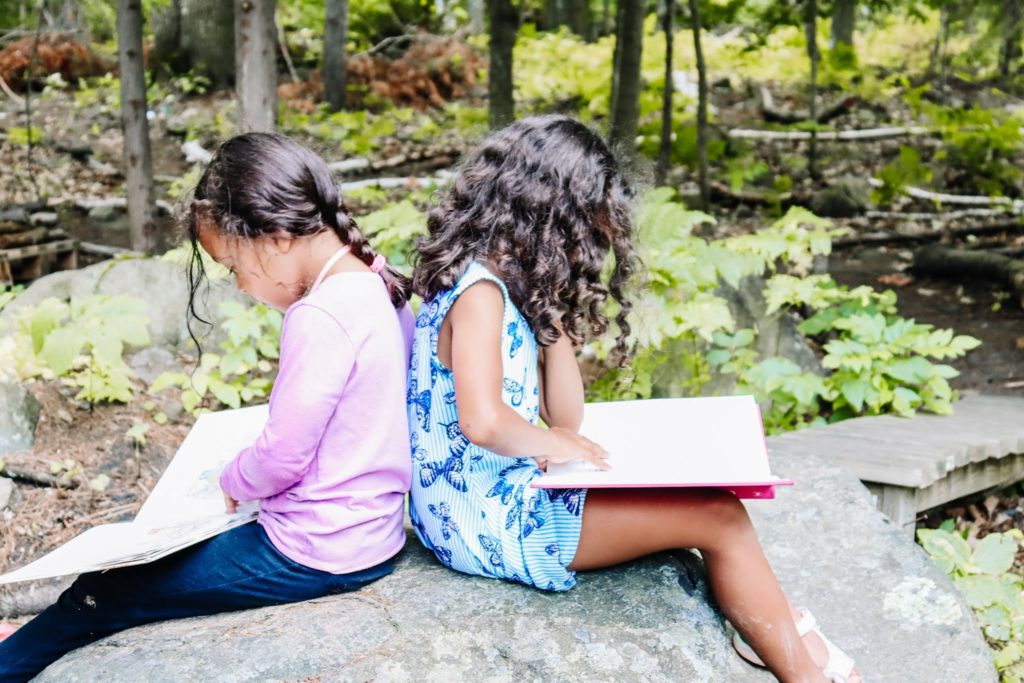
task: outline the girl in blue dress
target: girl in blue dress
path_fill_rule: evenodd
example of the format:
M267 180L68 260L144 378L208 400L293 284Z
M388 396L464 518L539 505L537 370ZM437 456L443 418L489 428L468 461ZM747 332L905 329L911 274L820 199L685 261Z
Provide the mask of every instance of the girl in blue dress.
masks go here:
M607 309L616 310L617 356L625 362L630 304L624 289L638 267L632 245L631 190L603 141L584 125L562 115L527 118L491 135L463 163L450 189L428 219L429 236L421 242L413 287L424 299L416 324L408 388L413 464L410 513L417 536L446 566L467 573L519 582L545 590L562 591L575 585L575 571L602 568L667 549L700 548L719 605L738 630L735 647L747 660L766 666L782 681L861 681L852 660L821 635L809 613L790 606L767 562L743 505L730 493L717 490L654 489L540 490L529 486L548 464L580 459L606 469L604 449L579 434L585 392L574 352L583 342L608 330Z

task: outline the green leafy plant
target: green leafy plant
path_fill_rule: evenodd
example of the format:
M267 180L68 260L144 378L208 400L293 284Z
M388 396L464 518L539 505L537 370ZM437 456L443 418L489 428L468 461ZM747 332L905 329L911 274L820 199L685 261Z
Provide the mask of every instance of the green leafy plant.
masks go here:
M416 238L426 234L426 215L409 201L401 201L364 216L359 220L359 225L378 252L385 254L391 264L401 267L406 267Z
M127 402L132 398L134 374L121 357L126 346L142 347L149 344L145 301L133 297L94 295L73 298L67 303L54 298L45 299L35 306L17 312L14 331L0 342L0 352L9 370L23 380L38 376L64 378L66 382L80 389L76 398L92 403L106 401Z
M921 184L929 184L931 180L931 170L921 163L920 156L916 149L901 145L898 158L883 167L876 177L884 184L872 192L872 201L876 203L888 203L896 196L904 191L904 187Z
M12 285L0 284L0 311L1 311L20 294L25 290L24 285Z
M770 433L866 414L895 413L909 415L922 408L939 413L950 413L954 394L947 381L958 373L950 366L930 361L960 357L980 342L896 316L895 293L838 286L828 275L808 275L815 255L829 253L833 236L840 233L829 221L795 206L771 226L753 233L711 241L694 235L694 227L714 221L707 214L685 210L669 189L659 188L646 194L637 218L639 254L647 267L648 281L630 316L635 359L629 371L614 369L598 374L588 390L594 399L645 398L655 395L696 395L705 391L714 368L723 378L732 378L734 390L753 393L765 408L765 425ZM762 358L756 347L760 333L782 317L800 313L806 318L797 328L825 353L820 362L828 372L818 375L783 357ZM765 310L760 329L737 329L723 285L736 289L745 278L768 274L761 291ZM611 342L606 338L593 347L598 359L606 356Z
M177 372L165 372L156 378L149 391L155 394L173 386L180 387L182 404L186 411L194 414L223 405L233 408L268 396L273 383L274 361L278 358L282 316L280 312L260 304L249 307L230 301L221 303L220 310L225 316L223 327L228 336L220 345L223 354L203 353L198 368L190 375Z
M952 579L974 612L988 641L995 651L995 662L1003 681L1019 681L1024 679L1024 582L1018 574L1012 572L1014 561L1024 539L1024 533L1017 529L1002 533L990 533L979 541L969 540L955 530L952 520L948 520L938 529L918 529L917 534L919 542L925 551Z

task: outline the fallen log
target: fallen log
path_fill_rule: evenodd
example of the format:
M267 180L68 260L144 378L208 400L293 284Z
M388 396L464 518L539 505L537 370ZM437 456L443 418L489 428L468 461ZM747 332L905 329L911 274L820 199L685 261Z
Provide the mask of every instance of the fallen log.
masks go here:
M811 119L810 113L806 110L792 112L782 109L777 106L771 93L765 86L760 89L760 107L763 118L767 121L788 124L800 123ZM853 108L858 101L856 95L845 95L832 105L823 109L816 117L817 123L825 123L834 119Z
M841 131L818 131L815 137L820 141L850 141L883 139L896 137L929 135L934 132L931 128L919 126L901 126L897 127L883 127L879 128ZM756 129L732 129L727 132L728 137L734 139L779 140L797 141L802 140L810 140L812 136L810 132L802 131L776 131Z
M915 255L912 269L916 274L943 277L977 278L994 282L1007 288L1017 299L1019 304L1024 308L1024 260L1018 259L995 253L957 249L936 245L930 245L918 251Z
M80 482L76 479L65 475L58 476L47 473L36 472L7 464L0 472L0 476L23 481L40 486L58 488L77 488Z
M880 231L859 234L854 236L833 239L832 246L834 250L874 244L886 244L909 243L938 241L944 238L952 238L996 234L1004 232L1024 232L1024 223L1017 221L1007 221L972 226L948 227L917 233L904 233L892 231Z
M916 198L940 203L994 207L996 206L1005 207L1013 213L1024 213L1024 200L1014 200L1004 197L993 197L978 195L958 195L934 192L911 186L904 186L900 190L907 195ZM885 183L875 178L869 178L868 183L873 187L883 187Z

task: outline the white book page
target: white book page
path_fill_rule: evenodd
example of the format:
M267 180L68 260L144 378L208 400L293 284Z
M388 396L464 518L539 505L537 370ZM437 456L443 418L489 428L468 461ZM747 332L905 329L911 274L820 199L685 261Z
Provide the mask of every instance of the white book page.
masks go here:
M548 473L537 482L544 486L586 487L591 486L652 486L760 483L776 480L769 468L762 424L757 405L752 396L732 396L682 399L660 399L586 404L581 433L608 450L611 470L602 472L582 461L549 465Z
M262 431L268 416L268 405L261 405L244 408L204 414L198 419L136 517L135 521L153 526L168 526L183 521L203 517L226 516L219 480L223 468L243 449L252 444Z

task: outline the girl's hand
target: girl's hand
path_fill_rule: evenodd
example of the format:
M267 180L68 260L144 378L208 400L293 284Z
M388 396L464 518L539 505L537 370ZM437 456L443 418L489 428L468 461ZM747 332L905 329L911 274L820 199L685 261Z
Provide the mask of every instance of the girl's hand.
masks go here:
M552 463L562 463L574 460L584 460L600 470L610 470L610 466L606 461L608 454L601 446L571 430L560 427L551 427L547 432L550 444L544 453L537 459L543 459Z
M225 508L227 513L232 514L237 512L238 502L225 492L222 491L225 503Z

